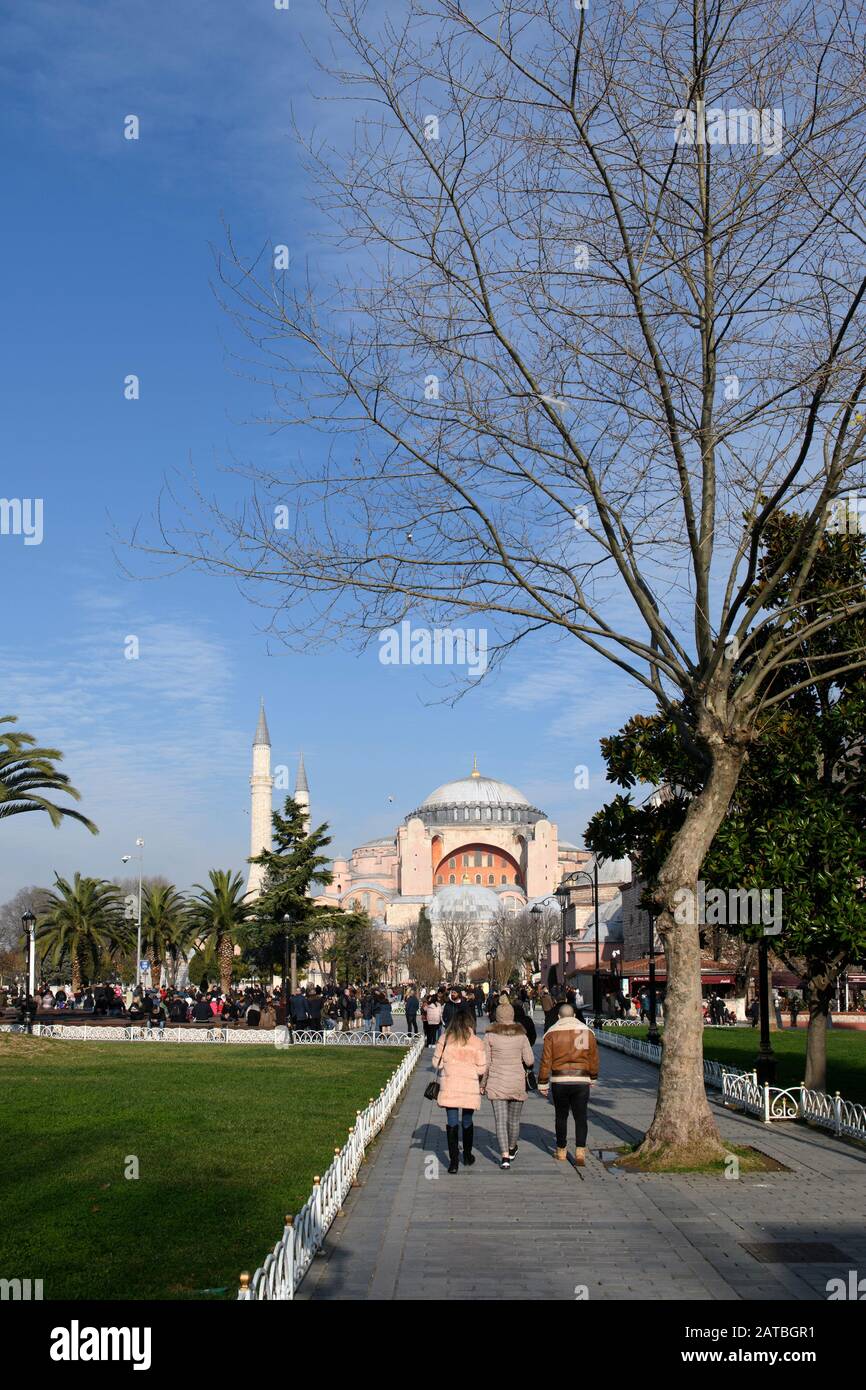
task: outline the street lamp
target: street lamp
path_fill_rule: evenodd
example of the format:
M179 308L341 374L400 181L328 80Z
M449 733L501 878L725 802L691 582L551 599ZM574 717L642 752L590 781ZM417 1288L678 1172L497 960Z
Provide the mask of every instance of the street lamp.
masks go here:
M138 879L137 924L136 967L135 975L137 988L141 990L141 946L142 924L142 891L144 839L139 837L135 841L138 852L138 862L139 866ZM129 862L132 857L131 855L123 855L121 861L125 864Z
M22 915L21 920L25 938L27 992L32 996L35 992L35 931L36 917L29 908Z
M566 961L567 939L566 916L572 889L577 880L586 878L592 887L593 896L595 935L595 961L593 979L593 1012L597 1020L600 1016L600 944L598 860L594 857L592 874L585 870L572 872L566 875L554 891L554 895L559 899L562 915L562 986L564 998L566 987Z
M486 956L488 964L488 972L490 980L490 989L492 993L496 991L497 985L496 975L497 957L495 951L487 951Z
M771 1044L769 1010L769 965L768 956L769 942L766 935L762 935L758 944L758 983L760 1030L760 1044L755 1067L758 1083L771 1085L775 1083L776 1067L776 1060Z

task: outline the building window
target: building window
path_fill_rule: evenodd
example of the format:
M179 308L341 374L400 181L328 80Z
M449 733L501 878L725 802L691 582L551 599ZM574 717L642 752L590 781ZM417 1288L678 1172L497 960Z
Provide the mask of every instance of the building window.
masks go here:
M482 881L482 877L479 873L475 876L475 880L476 884L480 885Z
M487 854L487 867L493 867L494 862L494 858L492 854Z
M505 885L508 881L508 879L506 874L502 874L501 879L501 884Z
M444 883L444 879L442 875L438 875L437 878L437 884L442 884Z
M458 819L458 810L456 807L453 812L453 820L456 822Z
M464 884L469 884L469 878L468 874L463 874L461 882Z
M455 884L456 880L455 881L455 876L456 875L452 874L449 877L449 884Z
M497 821L502 821L503 815L502 808L497 808L496 813L496 817Z
M482 863L482 854L479 852L475 852L474 857L474 863L475 867L481 867Z
M475 811L475 819L480 821L481 817L481 808L476 806Z
M495 884L495 875L491 874L488 877L488 882L491 886Z
M490 821L492 816L491 809L489 808L485 808L484 817L485 821Z
M468 868L469 860L469 855L464 853L462 857L463 866Z
M449 868L453 869L456 868L456 859L452 857L449 860Z

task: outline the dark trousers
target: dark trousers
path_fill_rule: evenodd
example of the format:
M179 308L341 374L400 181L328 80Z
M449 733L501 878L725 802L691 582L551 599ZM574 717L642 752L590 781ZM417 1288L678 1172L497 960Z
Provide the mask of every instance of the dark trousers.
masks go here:
M569 1113L574 1117L576 1135L575 1140L576 1148L585 1148L587 1133L587 1110L590 1087L587 1083L552 1083L551 1088L555 1112L555 1127L557 1148L567 1148L568 1122Z
M407 1030L409 1034L418 1034L417 1016L415 1013L411 1015L407 1014L406 1016Z

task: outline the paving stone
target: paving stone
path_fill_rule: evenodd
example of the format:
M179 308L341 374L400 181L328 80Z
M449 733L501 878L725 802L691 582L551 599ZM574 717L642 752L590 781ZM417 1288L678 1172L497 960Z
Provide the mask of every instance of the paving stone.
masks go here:
M866 1269L866 1233L862 1224L866 1154L823 1133L784 1123L771 1126L716 1106L721 1136L731 1143L756 1146L792 1170L734 1180L706 1175L613 1174L591 1155L583 1172L553 1161L553 1108L537 1094L527 1098L519 1155L509 1172L499 1171L491 1106L485 1100L476 1118L475 1165L449 1177L442 1111L422 1094L432 1072L428 1056L421 1061L399 1109L376 1144L355 1188L298 1294L299 1299L406 1300L575 1300L575 1286L586 1285L590 1300L628 1301L638 1297L709 1300L824 1299L827 1280L850 1268ZM652 1120L657 1069L611 1049L601 1049L601 1083L592 1093L588 1147L599 1148L639 1138ZM766 1265L756 1262L742 1245L820 1241L839 1247L845 1266Z

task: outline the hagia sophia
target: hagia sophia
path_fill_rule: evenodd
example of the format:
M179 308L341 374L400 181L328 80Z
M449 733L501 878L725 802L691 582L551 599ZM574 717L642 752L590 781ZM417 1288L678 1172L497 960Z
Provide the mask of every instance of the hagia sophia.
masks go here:
M416 925L422 907L426 907L435 933L445 917L460 917L478 928L480 955L483 931L501 912L514 913L550 897L565 875L582 867L590 858L589 852L560 838L557 826L514 785L481 772L475 762L468 774L443 783L406 814L392 835L369 841L355 848L349 857L336 857L332 862L333 884L316 900L350 909L355 903L367 911L374 923L388 931L406 932ZM253 744L251 787L251 855L257 855L270 840L273 779L270 770L270 739L263 704ZM309 789L302 757L293 796L309 813ZM251 865L247 890L252 895L260 891L260 869Z

